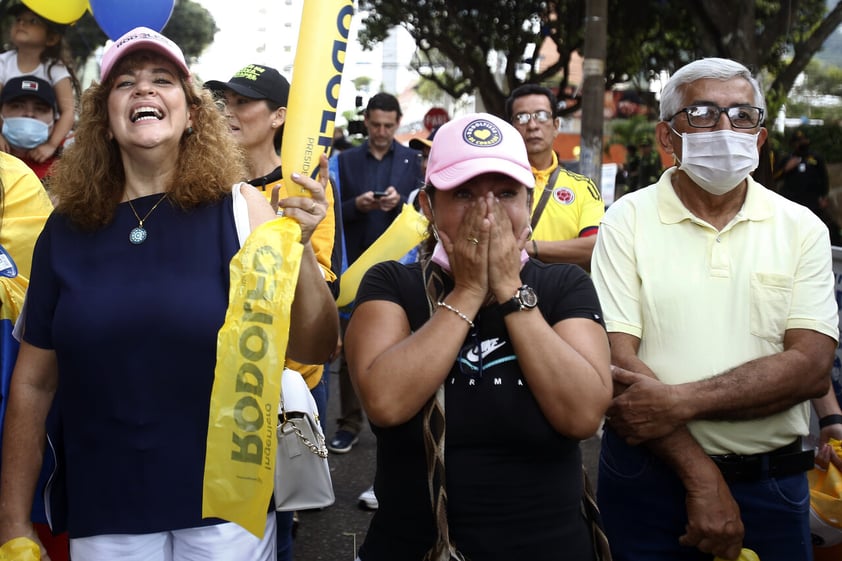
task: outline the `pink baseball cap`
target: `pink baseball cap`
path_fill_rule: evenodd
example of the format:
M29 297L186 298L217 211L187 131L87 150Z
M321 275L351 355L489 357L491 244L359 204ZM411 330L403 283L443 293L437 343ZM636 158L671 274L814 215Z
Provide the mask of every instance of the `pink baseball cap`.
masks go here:
M534 179L523 139L516 129L504 120L486 113L474 113L450 121L444 124L437 130L428 159L425 181L440 190L450 190L481 174L496 172L509 176L529 188L534 188Z
M106 48L101 61L101 81L104 81L117 63L128 54L141 50L148 50L163 56L172 62L186 77L190 78L190 72L181 49L172 41L154 30L144 27L137 27L126 33Z

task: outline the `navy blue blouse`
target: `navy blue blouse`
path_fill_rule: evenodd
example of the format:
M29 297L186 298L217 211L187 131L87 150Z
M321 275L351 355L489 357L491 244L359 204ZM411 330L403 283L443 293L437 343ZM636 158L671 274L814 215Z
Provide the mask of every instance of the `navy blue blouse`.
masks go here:
M213 524L219 520L201 520L202 485L210 396L214 374L217 332L223 323L228 300L229 261L239 248L230 194L220 201L187 211L180 210L165 199L144 222L149 237L140 246L129 243L129 232L139 224L127 202L119 205L112 223L94 232L79 232L64 215L52 214L35 248L24 339L32 345L56 351L60 385L54 407L61 426L59 463L67 486L58 503L66 502L68 531L73 538L112 533L145 533ZM144 217L161 196L153 195L132 201L139 216Z

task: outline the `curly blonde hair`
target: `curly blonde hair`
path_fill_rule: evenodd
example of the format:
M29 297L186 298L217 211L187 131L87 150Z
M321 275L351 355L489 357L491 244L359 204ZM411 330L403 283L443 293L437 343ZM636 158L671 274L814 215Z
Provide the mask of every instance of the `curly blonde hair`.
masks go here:
M81 109L74 143L66 149L57 163L49 180L49 189L56 203L56 211L69 217L80 229L91 231L103 227L111 221L118 205L124 197L125 173L118 144L112 138L106 106L115 78L125 66L161 57L142 51L126 56L101 84L95 83L84 92L81 101ZM199 89L187 77L181 76L180 82L186 97L192 120L192 133L186 131L179 143L178 166L168 190L170 201L184 209L219 200L229 192L233 184L246 179L244 154L231 135L227 121L214 101L209 91Z

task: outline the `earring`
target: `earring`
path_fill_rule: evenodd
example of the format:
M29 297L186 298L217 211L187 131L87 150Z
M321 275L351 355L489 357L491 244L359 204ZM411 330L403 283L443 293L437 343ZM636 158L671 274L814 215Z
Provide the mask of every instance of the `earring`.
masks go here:
M188 126L188 127L185 132L187 136L189 136L193 134L194 130L192 126Z
M529 234L528 232L527 240L531 240L533 235L533 229L531 225L529 225L528 228Z
M278 126L276 122L273 121L271 124L271 128L275 129Z

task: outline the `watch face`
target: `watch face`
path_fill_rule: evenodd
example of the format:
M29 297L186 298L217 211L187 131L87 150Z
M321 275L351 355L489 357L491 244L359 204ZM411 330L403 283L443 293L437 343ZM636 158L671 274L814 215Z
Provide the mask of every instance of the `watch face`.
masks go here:
M519 292L519 296L522 306L529 308L534 308L537 304L538 299L537 295L531 287L523 285Z

